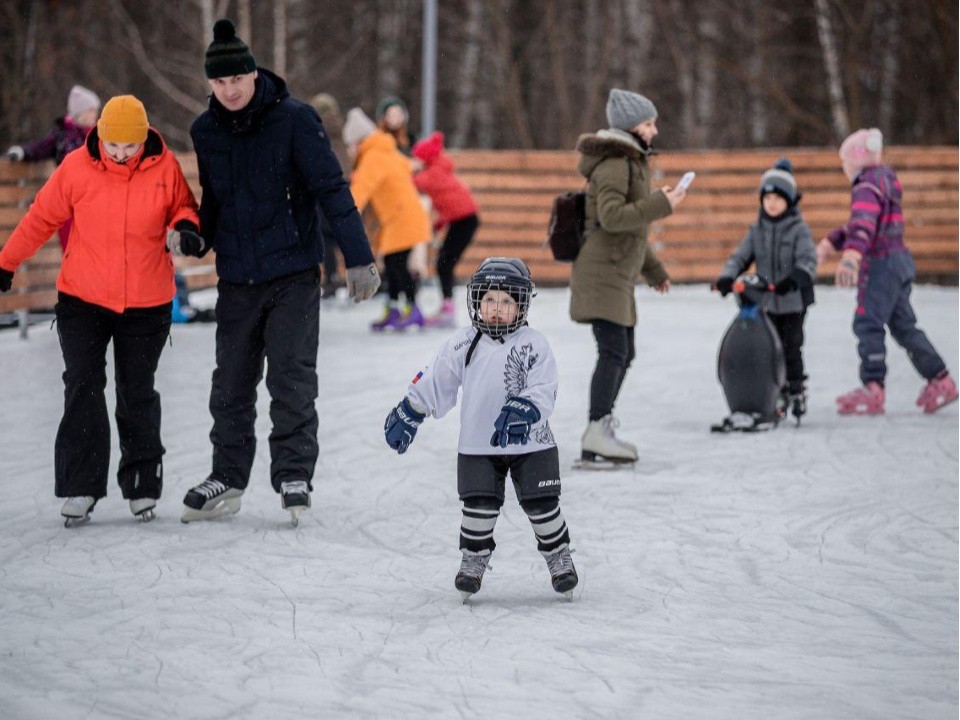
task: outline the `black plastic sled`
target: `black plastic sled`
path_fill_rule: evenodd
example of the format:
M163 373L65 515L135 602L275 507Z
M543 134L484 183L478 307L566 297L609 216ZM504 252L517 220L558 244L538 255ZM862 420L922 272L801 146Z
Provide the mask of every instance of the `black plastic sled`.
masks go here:
M777 331L762 307L770 289L768 281L761 276L751 274L739 276L734 285L739 311L722 338L718 353L718 377L731 413L719 423L711 426L713 432L755 432L775 428L781 416L778 400L785 382L786 372L783 348Z

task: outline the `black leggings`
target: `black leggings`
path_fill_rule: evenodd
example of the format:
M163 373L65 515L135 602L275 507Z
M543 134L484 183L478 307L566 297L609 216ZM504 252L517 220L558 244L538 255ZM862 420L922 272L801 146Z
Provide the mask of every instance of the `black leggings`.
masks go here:
M443 297L448 300L453 297L454 268L466 248L471 242L479 224L478 216L474 214L467 217L454 221L450 225L441 248L438 253L436 263L437 273L440 281Z
M388 296L391 301L398 301L401 291L405 294L408 303L412 305L416 302L417 283L410 272L408 266L408 261L411 250L407 249L402 251L388 254L383 258L387 283Z
M609 321L596 319L590 322L598 349L598 360L591 380L589 420L596 421L611 413L627 372L635 356L634 328L620 325Z

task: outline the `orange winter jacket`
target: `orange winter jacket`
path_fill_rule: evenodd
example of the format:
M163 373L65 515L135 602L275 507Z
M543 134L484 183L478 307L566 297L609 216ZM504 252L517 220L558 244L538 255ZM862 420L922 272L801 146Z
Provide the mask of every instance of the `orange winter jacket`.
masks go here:
M196 201L172 152L168 150L160 134L151 128L141 154L121 166L104 156L95 127L88 135L85 145L68 154L38 193L32 205L0 252L0 267L13 272L39 249L69 217L75 218L56 284L60 291L117 312L134 307L154 307L171 301L175 293L173 260L166 248L166 231L183 219L199 226Z
M359 144L356 166L350 178L350 187L356 206L361 212L368 203L372 205L380 226L374 238L373 246L376 253L386 255L409 249L431 238L431 230L429 218L419 198L412 179L412 167L409 159L400 153L393 135L378 130L366 138Z

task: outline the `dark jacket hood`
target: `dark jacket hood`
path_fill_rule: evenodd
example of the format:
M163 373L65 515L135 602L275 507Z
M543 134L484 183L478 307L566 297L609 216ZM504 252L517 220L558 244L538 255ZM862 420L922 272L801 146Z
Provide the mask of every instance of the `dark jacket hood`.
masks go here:
M144 143L144 148L142 159L162 155L166 148L165 142L159 132L151 127L148 130L147 140ZM85 146L87 151L92 159L96 161L103 161L100 151L99 144L99 136L97 126L93 126L86 137Z
M258 76L255 82L255 88L253 96L247 106L236 112L227 110L216 98L212 93L209 97L209 107L217 122L227 127L233 132L245 132L258 126L264 112L290 96L285 80L268 69L257 67Z

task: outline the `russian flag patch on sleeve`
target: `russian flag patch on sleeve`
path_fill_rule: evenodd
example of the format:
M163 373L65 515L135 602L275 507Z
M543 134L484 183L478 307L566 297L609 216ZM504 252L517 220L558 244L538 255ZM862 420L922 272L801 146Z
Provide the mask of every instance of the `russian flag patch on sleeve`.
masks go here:
M423 375L423 371L419 371L412 381L412 384L416 384L422 377Z

